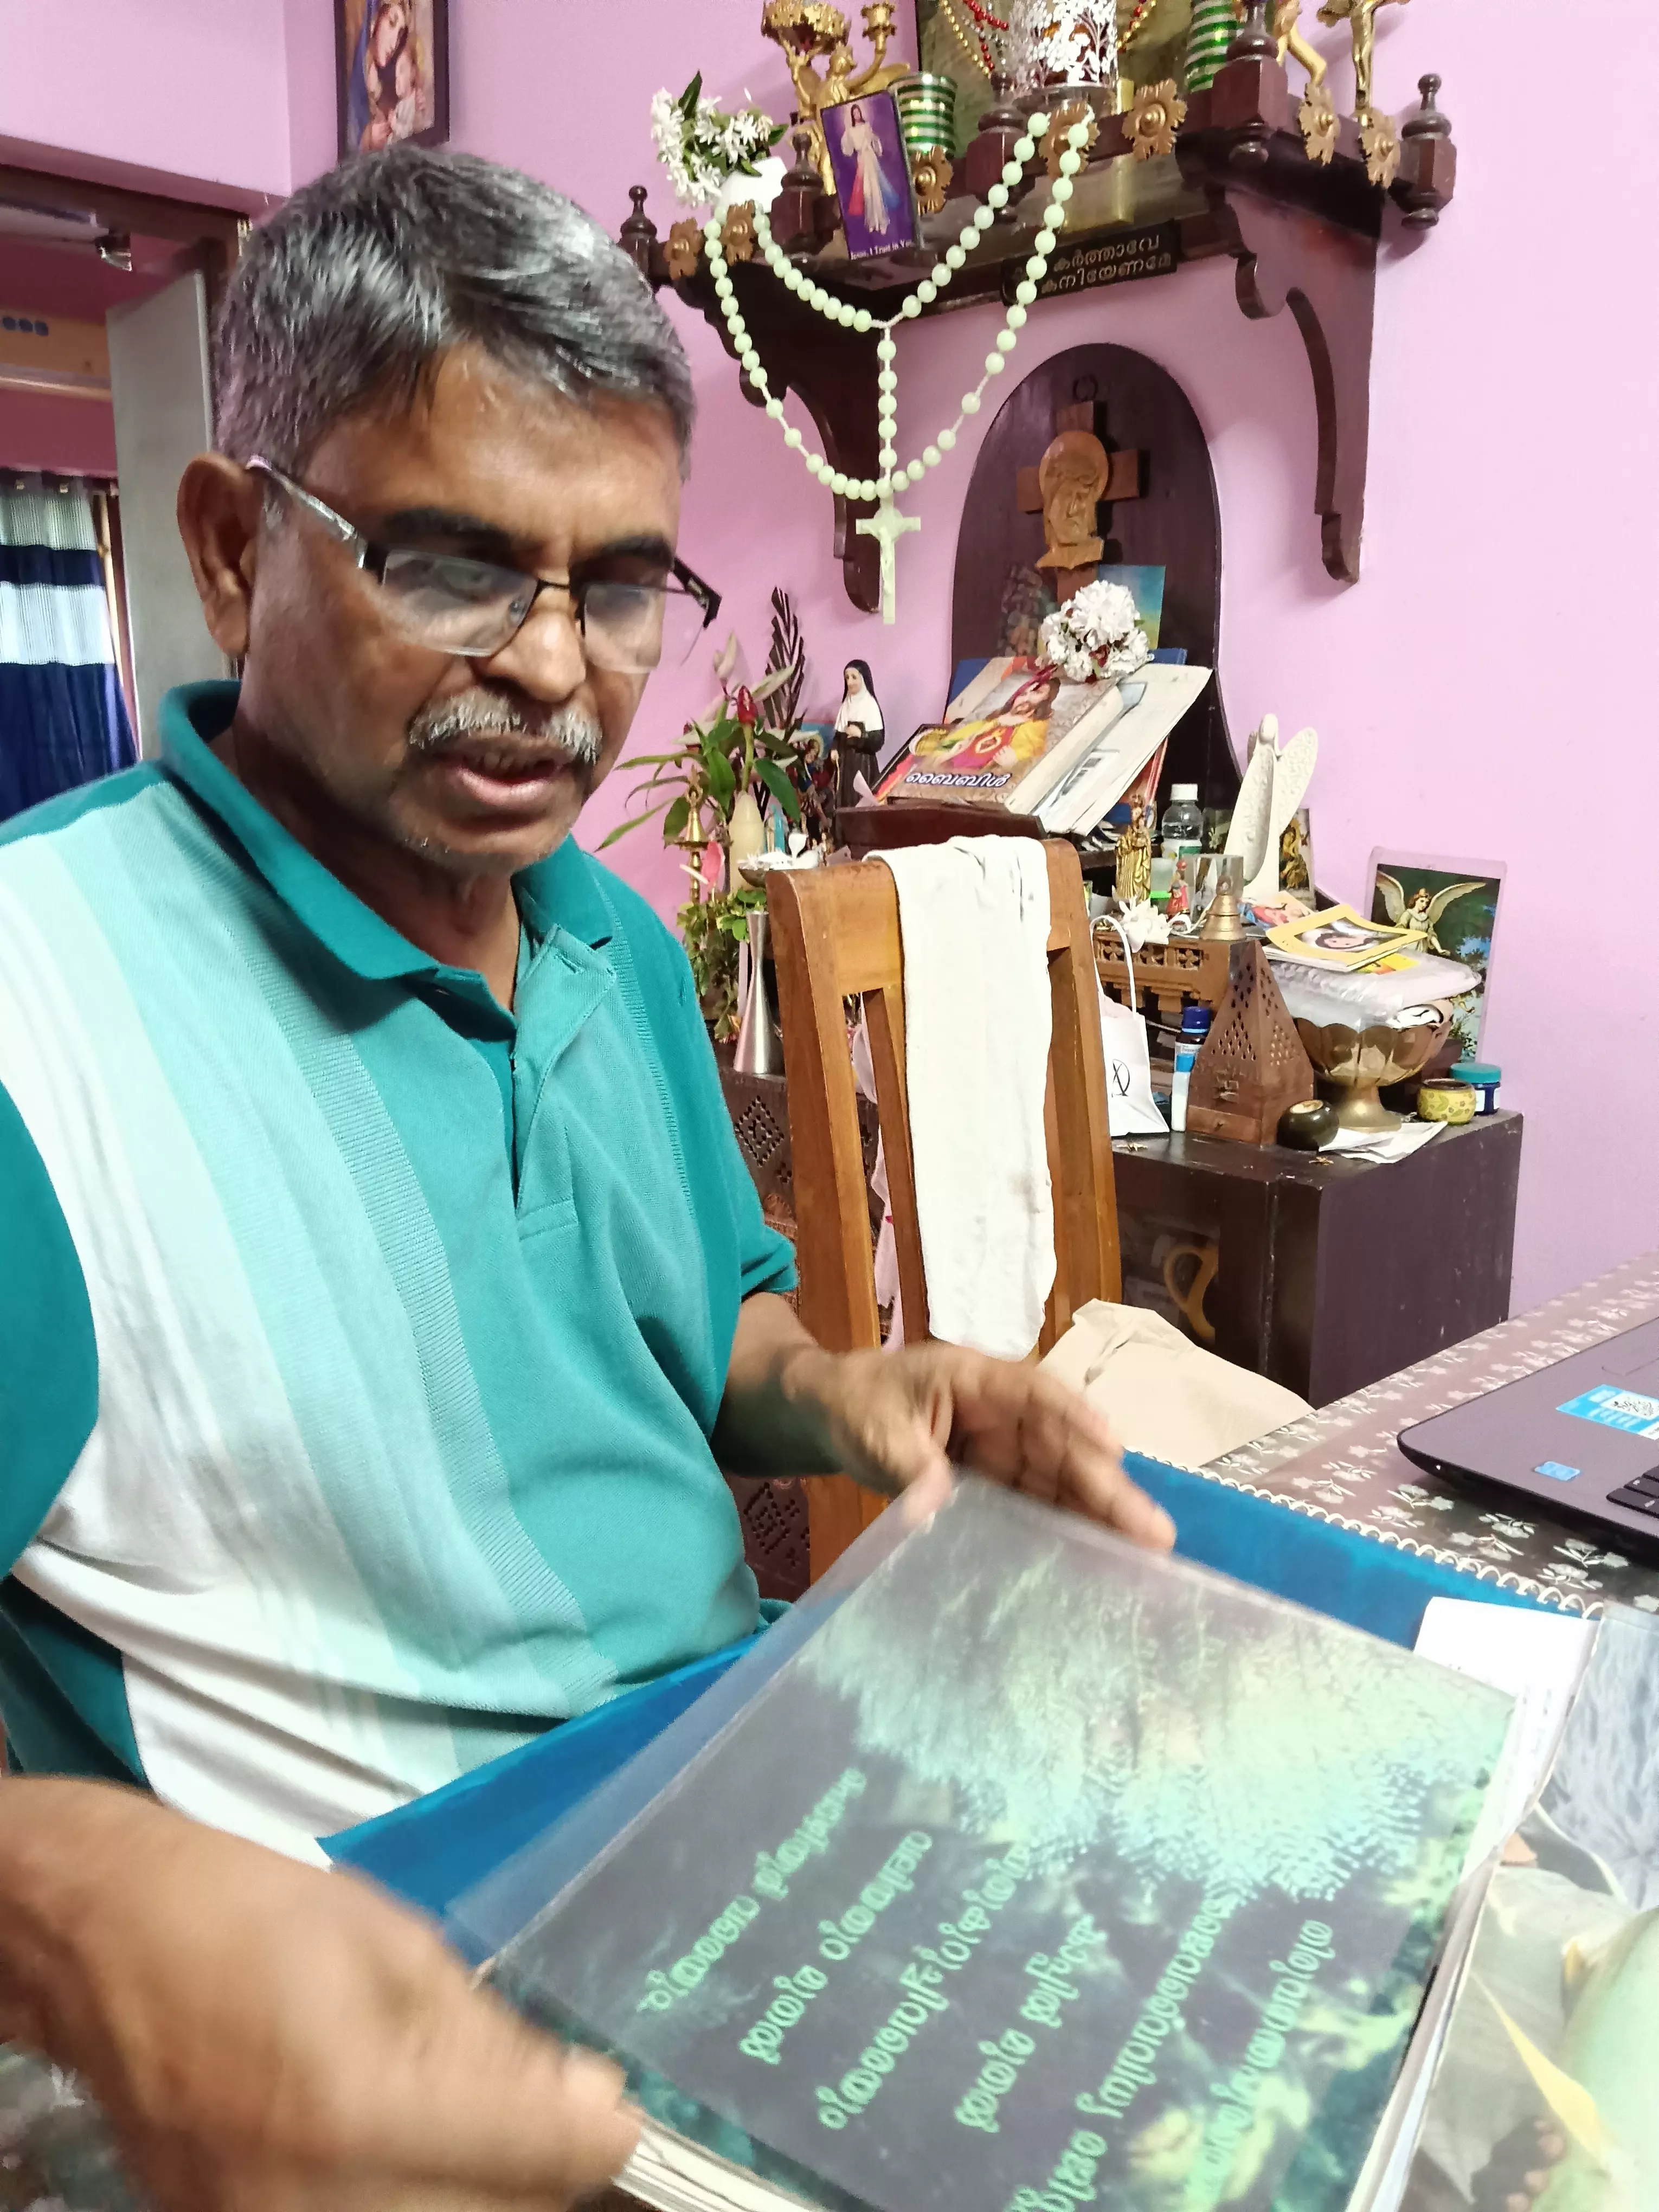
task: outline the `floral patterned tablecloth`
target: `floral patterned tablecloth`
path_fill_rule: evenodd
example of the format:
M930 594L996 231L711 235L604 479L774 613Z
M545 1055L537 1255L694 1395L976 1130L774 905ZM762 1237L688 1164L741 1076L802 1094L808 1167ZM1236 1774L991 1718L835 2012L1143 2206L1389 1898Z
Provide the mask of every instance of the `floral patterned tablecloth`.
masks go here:
M1594 1615L1612 1601L1659 1613L1659 1566L1642 1565L1560 1523L1494 1510L1409 1462L1395 1441L1401 1429L1659 1316L1659 1254L1652 1252L1519 1318L1499 1324L1200 1469L1206 1477L1529 1595L1572 1613Z

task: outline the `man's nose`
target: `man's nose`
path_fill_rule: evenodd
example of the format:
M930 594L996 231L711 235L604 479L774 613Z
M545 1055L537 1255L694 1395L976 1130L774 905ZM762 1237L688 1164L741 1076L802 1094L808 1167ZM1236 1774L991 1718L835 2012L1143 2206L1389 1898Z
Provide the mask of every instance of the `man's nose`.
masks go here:
M476 663L481 673L514 685L532 697L550 704L561 704L573 696L584 682L586 672L585 645L574 607L551 591L541 594L522 625L507 643L487 660Z

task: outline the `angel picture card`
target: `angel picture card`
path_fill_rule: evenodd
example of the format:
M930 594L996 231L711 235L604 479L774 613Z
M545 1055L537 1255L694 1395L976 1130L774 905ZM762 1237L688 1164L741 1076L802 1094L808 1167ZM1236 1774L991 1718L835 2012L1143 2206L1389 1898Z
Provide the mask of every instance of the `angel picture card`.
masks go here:
M1480 1058L1492 946L1504 868L1501 863L1399 853L1379 847L1370 855L1369 911L1374 923L1421 929L1424 951L1459 960L1476 972L1479 985L1453 1001L1455 1026L1462 1059Z

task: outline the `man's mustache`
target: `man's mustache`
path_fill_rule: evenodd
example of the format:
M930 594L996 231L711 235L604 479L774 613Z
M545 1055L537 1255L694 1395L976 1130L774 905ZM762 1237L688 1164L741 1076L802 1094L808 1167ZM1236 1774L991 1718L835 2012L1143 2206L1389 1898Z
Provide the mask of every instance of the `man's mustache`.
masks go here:
M408 726L407 742L413 753L437 755L474 740L509 745L517 741L527 755L555 749L576 764L596 765L603 751L604 734L598 717L582 707L569 704L532 716L510 700L479 689L422 709Z

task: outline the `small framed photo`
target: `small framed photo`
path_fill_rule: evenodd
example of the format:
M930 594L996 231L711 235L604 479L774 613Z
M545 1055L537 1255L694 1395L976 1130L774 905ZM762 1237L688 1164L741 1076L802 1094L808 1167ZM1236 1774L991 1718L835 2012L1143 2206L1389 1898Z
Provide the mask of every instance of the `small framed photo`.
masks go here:
M449 130L447 0L332 0L335 10L339 149L342 158L405 140L427 146L445 143Z
M908 156L894 97L887 92L858 98L819 112L829 155L849 258L858 259L914 247L920 242L920 229Z

